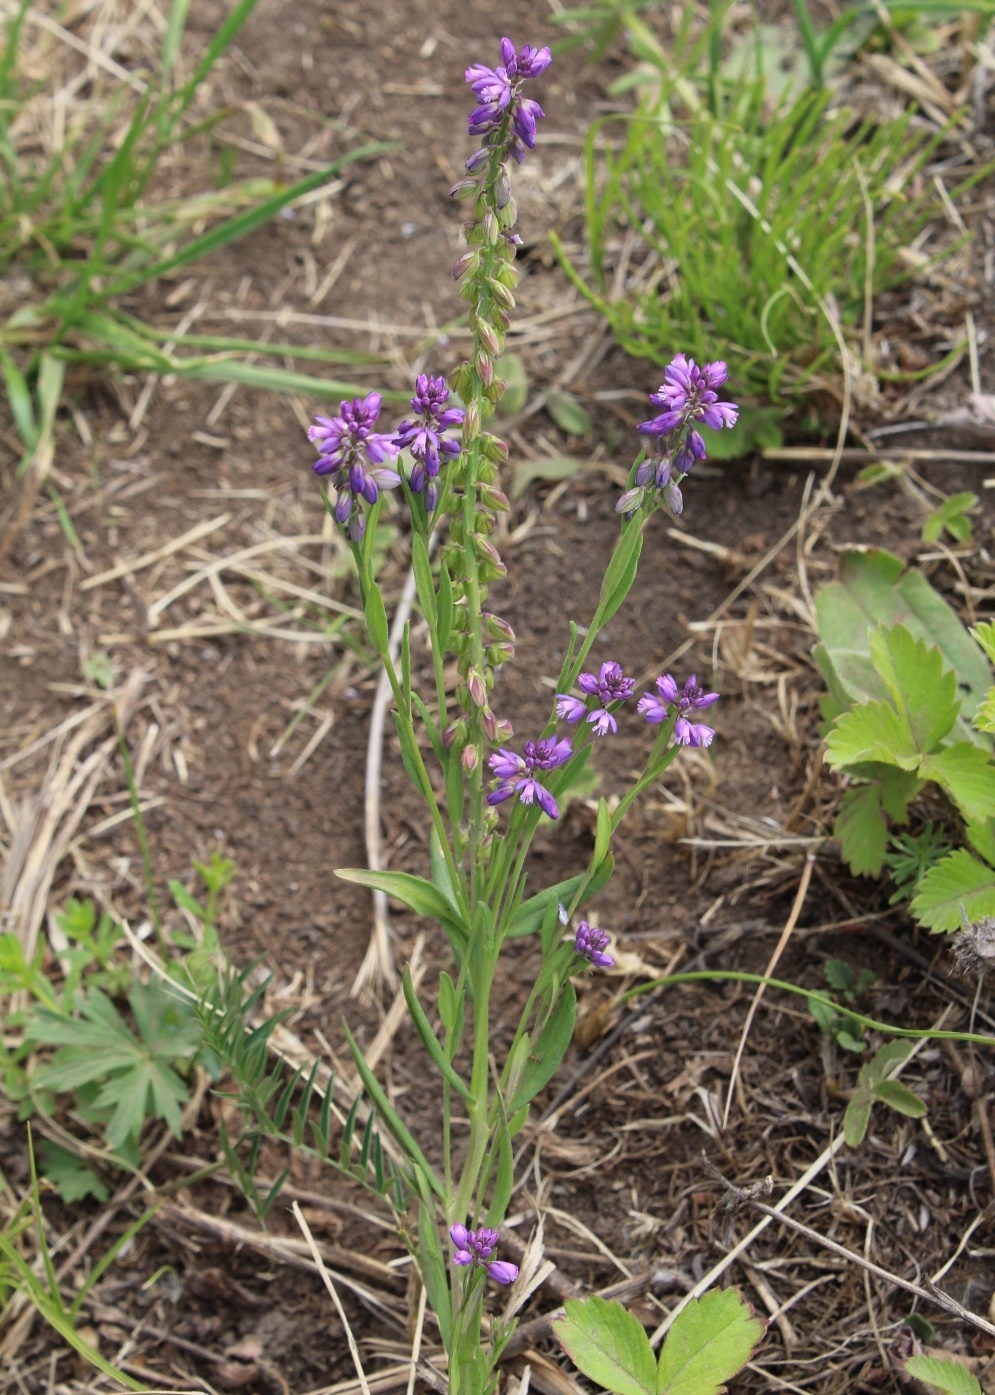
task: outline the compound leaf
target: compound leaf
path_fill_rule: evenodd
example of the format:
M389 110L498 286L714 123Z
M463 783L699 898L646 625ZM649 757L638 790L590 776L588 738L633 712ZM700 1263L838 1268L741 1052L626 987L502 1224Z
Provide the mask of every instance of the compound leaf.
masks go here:
M947 855L919 881L917 893L909 908L920 924L935 932L949 932L961 929L964 915L970 922L995 914L995 870L977 860L965 849L959 849Z
M674 1321L661 1352L657 1377L657 1395L719 1395L725 1388L725 1382L739 1371L749 1360L766 1329L766 1324L754 1315L752 1309L736 1289L710 1290L699 1300L692 1300Z
M896 766L911 772L919 763L919 754L907 722L891 705L882 701L870 701L840 716L827 738L827 761L836 770L864 762L872 761Z
M939 650L914 637L902 624L888 629L879 629L870 634L869 643L872 660L898 711L903 717L917 749L923 753L933 750L952 728L959 711L956 674L945 666Z
M887 1079L879 1082L873 1088L873 1098L886 1104L897 1112L912 1118L923 1118L927 1112L926 1107L913 1091L897 1080Z
M882 813L879 787L875 783L850 790L843 796L834 825L834 834L840 843L842 855L855 875L879 875L883 866L888 840L888 828Z
M615 1395L653 1395L657 1387L657 1371L653 1351L641 1323L618 1302L592 1297L585 1300L568 1300L565 1304L565 1315L554 1320L554 1332L566 1352L584 1376Z
M849 1148L856 1148L862 1143L866 1134L873 1103L870 1093L866 1088L858 1087L851 1098L844 1113L843 1126L845 1140Z
M976 746L963 742L947 747L923 760L920 767L920 775L938 783L950 796L969 820L984 821L995 816L995 765L989 755Z

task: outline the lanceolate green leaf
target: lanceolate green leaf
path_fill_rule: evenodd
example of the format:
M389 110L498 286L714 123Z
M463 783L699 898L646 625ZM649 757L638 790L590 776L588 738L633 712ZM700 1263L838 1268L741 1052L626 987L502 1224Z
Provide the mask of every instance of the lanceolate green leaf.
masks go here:
M572 1039L576 1010L576 995L572 985L567 982L560 1000L542 1031L532 1051L521 1081L507 1107L509 1117L528 1104L548 1082L558 1067Z
M567 1300L564 1315L555 1319L553 1325L554 1334L579 1370L590 1380L616 1395L654 1395L656 1388L656 1364L651 1346L641 1323L618 1302L592 1297L585 1300Z
M433 883L421 877L407 873L354 868L337 870L336 875L345 881L380 890L408 907L419 915L440 920L453 927L465 938L466 930L455 907Z
M767 1325L757 1317L736 1289L710 1290L699 1300L694 1300L678 1315L667 1336L659 1361L656 1395L719 1395L725 1388L725 1383L746 1364L765 1331Z

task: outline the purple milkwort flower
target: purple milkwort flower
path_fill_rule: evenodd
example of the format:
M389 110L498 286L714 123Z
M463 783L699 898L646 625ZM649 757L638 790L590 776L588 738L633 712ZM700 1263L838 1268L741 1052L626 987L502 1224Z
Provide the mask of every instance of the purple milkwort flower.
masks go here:
M483 135L485 148L490 147L488 136L500 127L506 116L510 117L511 134L508 143L509 152L519 163L525 158L526 148L534 148L536 140L536 122L545 115L538 103L521 95L522 83L544 72L552 60L549 48L537 49L527 44L517 51L507 37L501 40L501 63L493 69L481 64L472 64L466 69L465 76L475 94L478 103L469 117L468 127L470 136ZM480 168L487 158L478 153L467 162L467 168L472 172Z
M679 352L664 371L664 383L650 397L651 404L660 410L655 417L638 425L639 433L656 438L655 448L637 468L633 486L622 495L615 510L629 517L638 510L652 491L662 492L672 512L678 515L684 510L680 482L697 461L706 459L706 444L696 424L700 423L712 429L731 428L737 422L739 408L736 404L718 401L716 389L725 383L729 371L723 361L710 362L699 368L694 361Z
M587 694L596 697L600 705L588 713L587 702L566 694L558 694L556 701L557 714L573 725L585 718L593 727L596 735L601 736L617 732L617 723L614 717L608 710L608 703L625 701L632 696L635 686L635 680L625 675L620 664L611 661L603 663L597 676L591 673L582 673L578 680L578 687Z
M353 540L358 542L365 530L365 514L360 503L361 498L369 505L376 504L380 489L394 489L400 484L400 475L383 462L396 456L398 448L391 434L373 431L380 411L381 395L372 391L367 397L341 402L338 416L330 418L318 415L307 434L320 455L312 470L319 475L329 475L336 490L335 518L341 525L346 526Z
M434 510L438 497L438 490L435 481L439 474L441 462L440 457L451 460L459 456L462 447L458 440L445 437L444 433L449 429L463 424L465 414L462 408L445 406L451 394L444 377L431 377L422 373L416 380L415 393L410 402L419 419L402 421L394 438L394 445L400 449L409 448L415 462L410 475L411 488L416 493L425 493L426 507L430 513Z
M720 695L716 692L705 693L697 681L695 673L688 678L682 690L678 689L676 682L669 673L656 678L657 695L645 692L638 704L638 709L650 724L662 724L670 715L670 707L676 707L678 714L674 732L676 744L704 747L710 746L715 733L713 729L689 715L694 711L708 708L718 700Z
M450 1227L450 1237L455 1247L453 1262L459 1266L484 1267L491 1278L504 1285L511 1284L520 1272L514 1263L491 1260L499 1239L498 1231L483 1226L475 1231L457 1223Z
M575 939L575 950L578 955L588 960L592 965L602 968L614 967L615 959L605 952L610 942L609 935L603 930L589 925L587 921L581 921L577 928Z
M572 744L569 738L558 740L554 737L546 737L537 742L526 741L523 756L501 747L489 757L488 765L499 779L499 785L487 795L487 803L493 806L517 794L520 802L527 805L538 802L543 811L552 819L558 818L558 807L552 794L540 783L537 772L553 769L565 763L572 754Z
M650 397L651 404L662 409L656 417L639 425L638 429L642 434L660 437L677 430L687 431L679 469L686 473L695 460L703 460L706 455L705 441L691 423L699 421L713 430L734 426L739 415L736 404L719 402L716 389L726 381L729 372L724 361L710 362L699 368L694 361L679 352L664 371L664 383Z

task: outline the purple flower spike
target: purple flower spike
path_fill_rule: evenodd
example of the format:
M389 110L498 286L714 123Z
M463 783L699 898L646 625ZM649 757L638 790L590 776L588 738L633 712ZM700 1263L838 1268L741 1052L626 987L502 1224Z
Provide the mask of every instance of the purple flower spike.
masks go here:
M545 115L538 103L521 95L523 82L542 74L551 62L550 49L524 45L517 52L508 38L503 38L500 45L501 63L493 69L481 64L472 64L465 70L465 76L477 99L477 105L469 116L468 129L471 136L482 136L484 149L491 149L499 140L505 152L520 162L525 158L526 149L534 148L536 139L536 122ZM495 136L507 116L504 139Z
M698 428L699 423L713 430L734 427L740 410L735 403L719 402L716 389L724 384L728 375L727 365L721 361L706 363L702 368L682 353L676 355L664 371L664 381L649 400L658 411L656 416L638 425L641 434L655 438L655 448L637 468L633 488L626 492L615 508L630 517L650 498L657 498L661 493L672 512L678 516L684 508L679 483L697 461L706 459L706 443Z
M676 706L677 712L674 735L677 744L708 748L711 744L715 733L713 729L690 716L694 711L706 709L716 702L720 695L715 692L705 693L697 681L697 676L693 673L680 691L672 675L666 673L657 679L655 685L657 693L644 693L638 704L637 710L644 715L648 723L658 725L666 721L671 714L670 709Z
M438 491L434 484L443 461L457 459L461 450L460 442L443 434L452 428L462 426L465 414L462 408L445 406L451 394L444 378L421 374L416 380L416 390L410 404L417 414L417 419L402 421L392 442L397 449L409 449L414 460L410 478L411 489L416 493L425 493L426 505L430 511L436 506Z
M521 803L528 805L537 802L545 813L552 819L558 818L558 808L554 797L540 782L536 772L553 769L565 763L572 754L572 743L568 737L558 741L552 736L536 742L526 741L522 756L503 747L489 757L488 764L500 782L487 796L488 804L494 806L516 795Z
M596 735L601 736L617 732L617 723L607 705L626 701L634 692L635 680L627 676L618 662L610 661L602 665L598 674L582 673L578 680L578 686L585 693L596 698L598 704L588 713L588 703L566 694L558 694L556 702L557 715L573 725L585 718L592 726Z
M604 930L591 926L585 921L581 921L578 926L575 938L575 952L596 967L603 968L613 967L615 963L614 957L604 952L610 943L609 935Z
M514 1281L519 1271L517 1266L511 1263L491 1259L497 1245L499 1237L497 1230L482 1227L475 1231L457 1223L450 1227L450 1237L455 1248L453 1263L466 1267L484 1267L489 1275L497 1282L507 1285Z
M329 477L336 491L335 518L346 528L354 541L359 541L365 530L365 517L361 502L371 505L376 503L381 489L394 489L400 484L400 474L383 463L397 454L398 448L390 434L373 431L380 412L381 394L372 391L367 397L341 403L337 417L317 416L307 435L318 451L318 458L312 468L316 474Z

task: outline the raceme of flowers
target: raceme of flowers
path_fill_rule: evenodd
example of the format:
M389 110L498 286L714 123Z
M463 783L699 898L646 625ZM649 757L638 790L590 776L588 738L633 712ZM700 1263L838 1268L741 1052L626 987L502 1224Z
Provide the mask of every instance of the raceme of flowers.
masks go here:
M586 694L596 699L593 710L589 710L589 701L566 694L557 694L556 707L558 716L574 725L584 719L591 724L596 735L601 736L617 732L617 722L609 708L610 704L619 705L633 695L636 680L625 675L618 662L610 661L602 665L597 676L591 673L582 673L577 681L578 687Z
M664 371L664 383L650 397L651 405L660 409L655 417L638 425L639 433L654 438L653 447L637 468L633 486L622 495L616 506L618 512L631 516L649 498L657 499L662 495L675 516L684 511L680 483L696 462L706 458L706 445L697 424L713 430L734 427L740 410L735 403L719 401L717 391L726 381L729 372L724 361L708 362L702 367L679 352Z
M478 63L466 68L465 76L475 95L477 103L469 118L468 127L470 136L483 136L482 150L466 165L471 172L486 163L494 147L503 140L506 152L520 163L525 159L526 149L534 148L536 140L536 122L545 115L537 102L522 95L523 82L540 74L551 64L550 48L537 49L526 44L517 51L506 36L500 41L501 63L493 69Z
M577 928L574 947L577 954L596 967L609 968L614 966L616 960L604 951L609 947L610 940L608 933L599 928L589 925L587 921L581 921Z
M449 1232L455 1251L452 1262L459 1266L478 1268L483 1267L491 1278L503 1285L511 1284L519 1273L518 1266L510 1262L493 1260L492 1256L498 1244L499 1236L496 1230L485 1227L473 1230L458 1223L452 1225Z
M462 426L465 414L462 408L446 406L451 393L444 378L420 374L416 380L416 391L410 402L417 418L402 421L394 440L396 447L409 450L415 462L410 475L410 486L415 493L425 493L426 508L431 514L438 500L437 479L440 471L441 457L451 461L460 455L461 441L444 435L450 428Z
M693 716L694 711L707 709L720 698L717 692L704 692L695 674L691 674L680 691L670 673L656 678L656 693L644 693L636 708L650 724L661 724L672 715L671 709L676 707L677 715L673 737L677 744L698 747L710 747L715 734L714 730Z
M554 797L541 782L539 773L557 768L568 760L573 752L571 739L565 738L557 741L553 736L525 743L523 756L502 747L489 757L488 764L499 780L497 787L487 795L487 803L493 806L517 795L520 802L526 805L537 803L551 819L558 818L558 808Z

